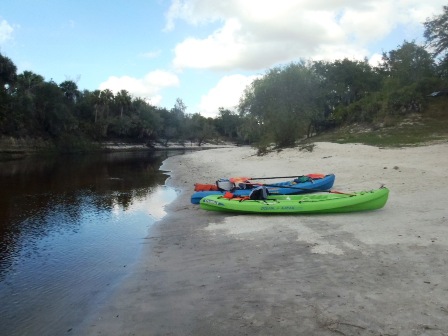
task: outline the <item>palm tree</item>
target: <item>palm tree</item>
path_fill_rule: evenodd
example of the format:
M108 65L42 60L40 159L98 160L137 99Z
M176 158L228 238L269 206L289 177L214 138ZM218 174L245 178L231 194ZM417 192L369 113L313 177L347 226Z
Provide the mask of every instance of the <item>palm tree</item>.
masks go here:
M100 97L99 95L100 101L100 103L102 107L102 111L105 112L105 117L108 118L109 114L110 107L114 100L114 95L112 91L108 89L107 89L100 91Z
M124 118L123 117L123 113L127 111L131 105L132 99L132 97L130 96L128 91L123 89L124 90L119 91L115 97L115 101L119 107L120 109L120 119Z
M31 96L34 89L38 86L43 84L44 82L44 77L35 73L31 71L25 71L17 76L16 89L19 93L22 93L27 96Z
M80 97L80 93L78 89L77 85L74 81L70 80L65 80L67 81L62 82L59 86L62 90L64 93L64 95L70 103L76 103L79 97Z
M94 90L91 95L93 103L94 111L94 123L97 123L98 119L98 115L100 111L101 107L101 100L100 95L101 91L99 90Z

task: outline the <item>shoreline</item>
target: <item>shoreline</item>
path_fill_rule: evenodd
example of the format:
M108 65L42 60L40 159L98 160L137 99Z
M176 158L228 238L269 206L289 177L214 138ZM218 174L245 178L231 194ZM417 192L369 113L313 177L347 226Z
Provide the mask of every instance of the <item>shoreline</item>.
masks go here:
M313 151L301 151L295 148L258 157L254 148L242 147L198 151L167 158L160 169L169 172L166 184L180 192L175 201L166 207L167 215L152 227L140 259L112 297L105 300L79 335L283 335L353 335L378 334L405 335L418 334L437 335L448 333L448 286L444 280L448 267L444 257L448 249L448 211L445 203L448 188L444 182L448 177L448 144L396 149L386 149L354 144L317 143ZM206 212L189 202L195 182L212 183L220 177L245 176L249 173L258 176L277 176L313 173L336 173L335 190L354 191L378 188L382 183L392 191L385 208L376 211L352 214L279 216L241 215Z
M142 151L151 152L175 150L199 150L223 148L232 148L237 146L230 144L218 144L204 143L199 146L191 143L189 145L184 143L169 142L166 146L159 144L149 146L145 144L141 144L109 142L105 142L100 144L94 144L98 147L93 147L87 150L75 151L66 154L72 154L70 155L104 153L125 152L135 152ZM41 155L63 155L67 153L59 153L56 151L54 145L49 144L48 141L35 141L23 139L10 139L0 138L0 161L20 160L29 157Z

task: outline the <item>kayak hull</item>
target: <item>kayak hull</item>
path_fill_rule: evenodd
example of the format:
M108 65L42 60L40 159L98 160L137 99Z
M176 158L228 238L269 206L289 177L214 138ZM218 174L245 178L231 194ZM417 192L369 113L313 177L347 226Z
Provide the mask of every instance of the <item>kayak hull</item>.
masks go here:
M314 179L310 181L298 183L293 184L292 181L273 183L266 186L269 194L274 195L289 195L309 193L314 192L323 191L331 189L335 181L335 174L329 174L319 179ZM223 195L225 191L202 191L194 192L191 197L191 203L195 204L199 204L201 199L208 196L213 195ZM231 192L236 196L248 196L253 189L236 189Z
M388 199L389 193L389 189L383 187L378 189L374 190L351 193L326 193L295 195L271 195L265 200L242 200L237 198L227 199L219 195L210 195L200 200L200 208L205 210L214 211L244 213L271 214L275 213L280 214L308 214L331 213L343 213L374 210L384 207Z

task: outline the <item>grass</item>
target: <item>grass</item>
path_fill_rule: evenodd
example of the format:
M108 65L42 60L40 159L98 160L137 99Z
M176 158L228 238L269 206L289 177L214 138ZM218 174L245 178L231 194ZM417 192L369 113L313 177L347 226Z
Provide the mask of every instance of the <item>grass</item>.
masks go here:
M401 120L397 120L387 126L355 125L346 126L335 131L319 135L307 140L312 142L321 141L326 141L340 143L360 143L380 147L399 147L424 145L429 143L444 142L448 142L448 97L438 97L431 101L424 113L408 116Z

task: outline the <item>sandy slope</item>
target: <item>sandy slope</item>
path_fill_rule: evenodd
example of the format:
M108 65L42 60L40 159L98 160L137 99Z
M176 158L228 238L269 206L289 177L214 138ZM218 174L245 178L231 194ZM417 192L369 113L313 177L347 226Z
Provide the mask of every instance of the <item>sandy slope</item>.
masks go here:
M80 334L97 335L448 335L448 187L448 144L400 149L382 149L361 145L344 145L318 142L312 152L289 149L258 158L252 148L241 148L208 150L169 158L162 168L173 172L168 184L180 190L180 197L167 208L169 214L150 233L144 257L112 298L108 299ZM307 173L336 173L335 190L356 191L376 188L383 184L391 190L388 204L381 210L361 213L311 216L287 216L235 215L202 211L195 205L189 204L194 182L213 182L220 177L243 176L286 176Z

